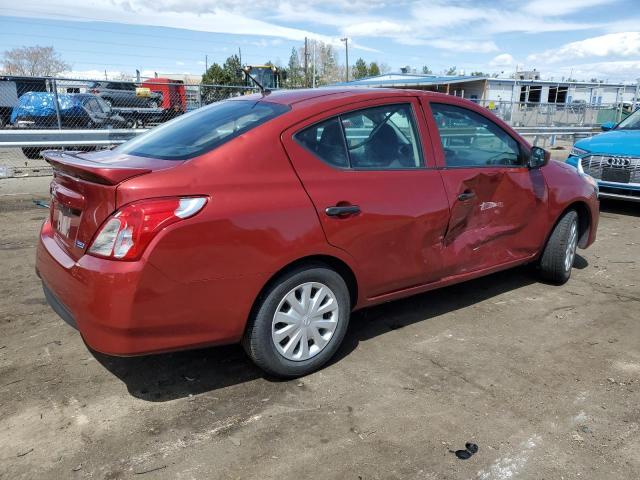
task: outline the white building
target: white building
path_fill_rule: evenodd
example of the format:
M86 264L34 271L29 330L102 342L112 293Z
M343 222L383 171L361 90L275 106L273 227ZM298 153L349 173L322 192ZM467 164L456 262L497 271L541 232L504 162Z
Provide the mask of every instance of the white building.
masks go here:
M612 105L635 102L636 85L617 83L575 82L539 80L530 75L523 75L524 79L498 78L466 76L444 76L392 73L339 84L351 86L407 88L429 90L461 96L485 104L489 102L502 102L535 104L540 103L565 104Z

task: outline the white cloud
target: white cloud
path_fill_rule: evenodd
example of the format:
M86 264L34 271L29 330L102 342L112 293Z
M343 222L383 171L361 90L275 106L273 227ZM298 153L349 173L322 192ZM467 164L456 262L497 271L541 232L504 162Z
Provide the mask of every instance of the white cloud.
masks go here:
M497 45L492 41L479 41L456 39L434 39L425 41L426 44L439 49L462 52L490 53L498 50Z
M20 16L79 21L102 21L138 25L144 25L186 29L209 32L279 37L299 41L307 37L315 38L328 42L336 41L333 38L306 30L286 27L258 19L252 18L245 14L219 8L216 4L202 0L167 0L155 2L148 0L87 0L80 2L73 0L58 0L55 5L43 8L41 0L22 0L20 10L15 10Z
M606 5L617 2L618 0L538 0L532 0L522 9L532 15L540 15L541 12L546 16L561 16L581 11L591 7Z
M482 34L489 35L497 33L518 32L535 33L557 31L564 31L588 29L595 25L588 23L584 23L549 20L545 17L553 17L557 15L548 15L546 11L540 10L534 13L519 9L492 8L464 3L459 5L439 3L425 5L421 3L415 5L411 11L416 24L425 29L449 29L455 27L463 27L465 31L475 35Z
M341 37L350 36L350 48L378 53L384 53L363 44L369 39L386 38L398 44L431 47L434 52L487 54L499 51L495 39L497 35L507 33L537 34L595 29L605 32L625 25L629 36L638 23L631 18L601 25L598 18L581 14L587 9L618 3L623 0L505 0L498 2L467 0L395 0L393 4L386 0L307 0L303 3L292 0L254 0L248 3L237 0L74 0L57 0L51 3L40 0L21 0L19 8L6 14L77 21L101 21L185 29L208 32L266 37L258 40L250 39L245 44L265 49L285 40L300 42L306 37L321 40L342 49ZM603 38L603 45L576 42L562 46L567 49L559 54L559 49L530 55L529 62L564 62L564 55L579 58L593 56L621 55L627 57L635 55L638 39L615 37ZM514 60L502 54L492 59L489 66L501 67L512 65ZM536 42L533 34L520 42ZM591 21L576 20L580 12L579 18L595 18ZM320 34L315 27L330 34Z
M345 34L353 36L393 36L401 34L405 34L411 31L411 27L405 24L401 24L385 20L380 21L366 22L350 25L344 28L343 30Z
M493 67L506 67L513 66L515 63L513 56L507 53L503 53L496 56L489 62L489 65Z
M602 80L628 82L635 84L636 80L640 75L640 60L622 60L616 61L595 62L579 64L571 64L559 66L550 66L546 76L552 75L556 78L565 77L569 77L576 78L580 80L589 80L592 78L597 78Z
M558 48L546 50L540 53L529 55L528 61L533 62L556 63L571 61L571 60L592 57L609 57L616 56L621 57L640 56L640 32L622 32L603 35L569 43L563 45Z

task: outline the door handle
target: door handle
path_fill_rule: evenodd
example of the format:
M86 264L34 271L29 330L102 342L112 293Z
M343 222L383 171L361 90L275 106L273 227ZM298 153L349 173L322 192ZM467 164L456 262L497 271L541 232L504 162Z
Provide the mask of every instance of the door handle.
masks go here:
M356 205L346 205L342 206L333 206L325 208L325 212L327 216L337 216L337 217L353 215L357 214L361 212L360 207Z
M461 201L465 201L475 197L475 193L474 192L469 190L470 191L466 191L458 195L458 200Z

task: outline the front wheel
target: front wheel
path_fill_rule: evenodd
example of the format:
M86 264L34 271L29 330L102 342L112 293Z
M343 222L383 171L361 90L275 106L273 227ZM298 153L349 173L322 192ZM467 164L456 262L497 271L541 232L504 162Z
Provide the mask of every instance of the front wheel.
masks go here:
M576 211L572 210L566 212L556 225L546 245L541 258L539 266L542 277L546 280L559 285L565 283L569 280L575 257L578 240L578 216Z
M244 348L255 364L272 375L290 378L309 374L324 365L335 353L343 340L349 321L351 306L349 291L343 278L335 271L322 266L313 266L294 270L278 279L261 297L247 328L243 342Z

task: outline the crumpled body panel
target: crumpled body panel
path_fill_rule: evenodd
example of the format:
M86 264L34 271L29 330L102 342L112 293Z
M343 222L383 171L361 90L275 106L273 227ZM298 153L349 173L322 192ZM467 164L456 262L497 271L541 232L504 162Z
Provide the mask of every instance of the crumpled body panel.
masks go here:
M441 170L450 204L451 216L444 240L445 254L451 267L450 274L462 273L528 257L537 253L548 229L546 204L547 190L541 170L530 170L526 168L486 168L449 169ZM467 200L459 200L459 194L473 194Z

